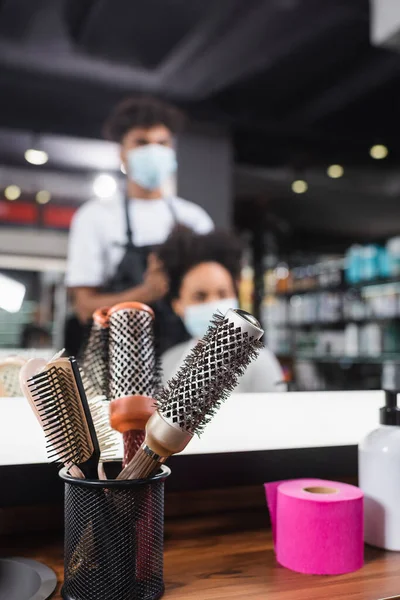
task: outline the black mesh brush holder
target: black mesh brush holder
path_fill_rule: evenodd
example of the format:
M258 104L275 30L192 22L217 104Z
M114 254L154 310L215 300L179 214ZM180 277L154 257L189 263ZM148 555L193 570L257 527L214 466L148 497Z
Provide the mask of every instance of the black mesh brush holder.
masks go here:
M64 583L61 593L64 600L155 600L162 597L164 591L163 572L164 500L164 483L171 471L163 465L157 474L147 480L88 480L71 478L63 468L59 473L65 484L65 516Z

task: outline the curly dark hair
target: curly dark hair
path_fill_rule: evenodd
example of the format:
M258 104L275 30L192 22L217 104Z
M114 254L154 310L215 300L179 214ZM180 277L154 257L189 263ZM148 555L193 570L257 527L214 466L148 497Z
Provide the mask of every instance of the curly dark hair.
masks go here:
M179 133L182 129L186 119L184 113L177 108L167 103L150 96L139 96L127 98L116 106L109 117L106 121L103 130L104 136L108 139L115 142L121 142L125 134L132 129L138 127L150 128L159 125L164 125L174 134Z
M228 231L216 230L206 234L197 234L190 229L179 224L173 230L163 245L158 248L157 253L163 264L169 278L170 286L169 295L171 299L178 298L182 281L184 277L191 269L204 262L216 262L225 267L232 277L235 288L240 275L243 246L240 238Z

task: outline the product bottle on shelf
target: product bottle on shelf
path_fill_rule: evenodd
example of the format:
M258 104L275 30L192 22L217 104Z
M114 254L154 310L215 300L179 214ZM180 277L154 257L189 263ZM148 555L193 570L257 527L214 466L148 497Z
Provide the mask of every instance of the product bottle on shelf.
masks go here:
M276 291L276 280L275 269L267 269L264 273L264 286L265 294L268 295L275 295Z
M287 293L290 291L289 278L290 273L288 267L286 263L279 263L275 269L276 283L276 291L279 293Z
M359 354L359 332L357 324L351 323L346 325L344 336L344 354L349 357L357 357Z
M380 324L376 323L368 323L360 327L359 333L360 337L360 341L359 345L361 352L367 356L374 357L378 357L382 354L383 348L383 333Z
M351 284L355 284L361 281L362 271L362 246L355 244L350 247L346 253L345 262L345 279L347 283Z
M239 286L239 299L241 308L248 312L252 312L253 308L254 288L254 271L252 267L248 265L243 267Z
M391 273L392 276L396 277L400 276L400 236L392 238L388 240L386 247L388 254Z
M392 258L388 251L386 247L378 247L378 256L379 276L382 278L387 278L391 277L393 270L392 262Z
M365 437L359 445L359 485L364 493L364 536L365 542L371 545L389 550L400 551L400 410L397 405L397 395L400 389L400 363L385 363L383 369L382 386L385 391L385 405L380 410L380 426Z
M379 254L377 245L370 245L362 246L361 253L361 280L367 281L375 279L379 277Z

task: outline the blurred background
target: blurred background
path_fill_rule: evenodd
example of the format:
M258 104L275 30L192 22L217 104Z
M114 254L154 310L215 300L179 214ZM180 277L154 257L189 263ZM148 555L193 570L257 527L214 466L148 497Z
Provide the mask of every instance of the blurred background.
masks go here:
M245 0L146 0L0 0L0 354L39 348L50 352L63 346L64 324L70 308L64 283L69 225L76 209L92 197L105 203L124 182L117 146L102 139L102 125L115 104L126 96L143 92L173 102L188 113L191 124L177 140L178 170L173 186L177 194L204 207L219 227L233 227L247 244L240 292L242 306L260 317L266 330L265 341L281 362L291 390L379 389L383 363L400 357L400 5L399 0Z

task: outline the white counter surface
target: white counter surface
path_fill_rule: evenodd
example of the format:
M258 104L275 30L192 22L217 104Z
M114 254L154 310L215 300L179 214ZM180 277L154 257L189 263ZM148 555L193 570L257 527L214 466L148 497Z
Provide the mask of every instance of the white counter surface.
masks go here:
M380 391L359 392L299 392L293 393L232 395L221 408L200 438L195 437L184 451L185 454L214 453L316 447L350 445L358 444L359 440L378 425L379 416L378 410L384 403L384 394ZM0 465L42 463L47 461L44 436L25 398L0 398Z

